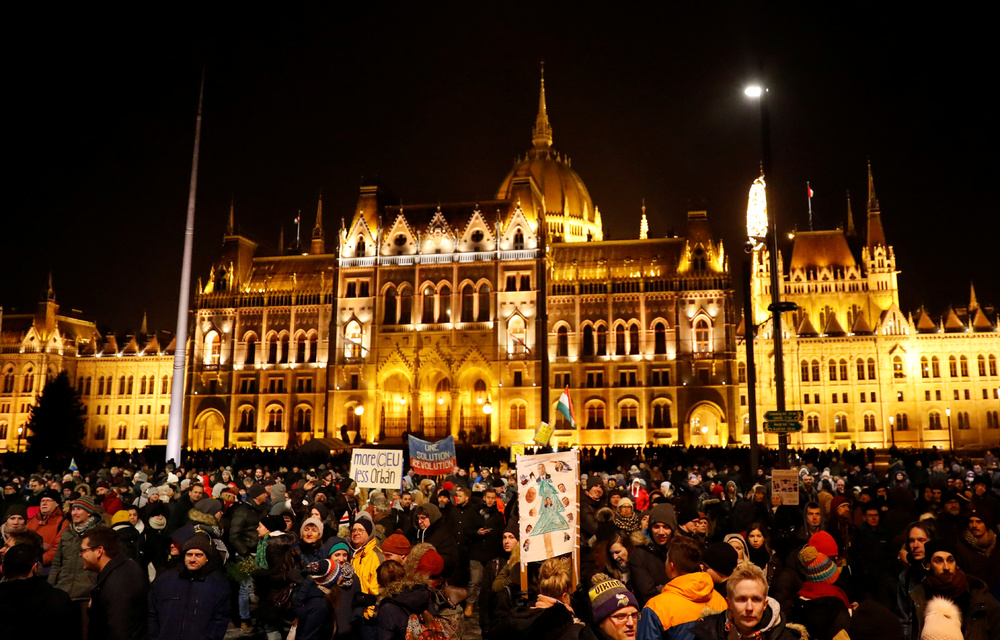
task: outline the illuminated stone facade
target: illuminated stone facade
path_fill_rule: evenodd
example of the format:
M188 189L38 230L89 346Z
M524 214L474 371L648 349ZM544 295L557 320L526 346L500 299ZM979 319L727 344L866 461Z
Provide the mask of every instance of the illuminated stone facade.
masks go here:
M996 308L979 305L973 290L967 307L952 308L936 321L924 310L908 315L900 311L895 252L883 231L882 216L869 166L869 187L866 231L862 239L855 229L849 201L847 230L800 232L793 236L787 271L783 254L778 256L782 275L782 300L797 303L799 310L785 314L782 321L787 408L805 412L804 431L789 437L792 446L897 446L916 447L996 444L1000 437L1000 376L997 371L1000 348ZM771 300L769 258L766 247L754 253L752 282L755 323L761 328L754 346L758 377L758 425L764 411L776 409L772 335L767 307ZM745 377L745 350L740 327L741 441L749 443ZM765 442L776 446L777 436L769 433Z

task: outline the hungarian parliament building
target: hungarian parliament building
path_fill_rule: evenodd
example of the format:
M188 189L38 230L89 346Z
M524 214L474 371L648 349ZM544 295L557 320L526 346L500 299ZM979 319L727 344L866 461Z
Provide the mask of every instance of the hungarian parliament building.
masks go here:
M605 241L600 211L568 158L554 149L543 84L530 148L501 182L493 200L404 206L378 184L365 184L333 241L327 239L320 200L309 242L268 252L237 230L232 209L220 253L195 288L186 372L183 441L188 448L290 447L318 437L398 444L409 432L431 440L450 435L471 444L528 443L541 420L551 418L557 447L658 444L727 446L749 443L745 325L736 297L730 260L705 211L689 211L683 235L648 238L645 212L637 239ZM900 310L895 251L885 235L870 168L866 224L856 226L849 206L845 229L798 232L776 259L782 299L798 305L782 318L787 408L802 410L804 429L788 438L794 447L964 447L1000 441L1000 337L997 308L976 301L935 314ZM93 321L61 312L52 286L33 314L0 314L0 451L25 447L31 412L47 380L66 370L86 409L86 446L106 451L166 444L175 342L171 336L143 331L129 337L101 336ZM769 257L766 247L753 252L751 277L758 421L776 407ZM575 426L553 408L562 391L567 389L575 411ZM776 447L777 435L766 434L762 441Z

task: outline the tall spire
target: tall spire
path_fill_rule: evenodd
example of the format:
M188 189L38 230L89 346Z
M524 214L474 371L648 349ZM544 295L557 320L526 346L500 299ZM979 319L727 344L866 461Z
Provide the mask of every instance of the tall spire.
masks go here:
M235 227L234 222L234 199L235 198L231 197L230 210L229 209L228 219L225 231L225 235L230 236L234 234Z
M882 225L879 204L875 192L870 160L868 162L868 209L867 232L866 244L870 248L881 245L885 246L886 242Z
M541 80L538 112L532 138L533 145L537 148L544 148L551 147L552 143L552 129L549 122L547 114L545 95L544 74L544 61L541 64Z
M869 213L880 211L878 201L875 190L871 167L870 158L868 161L868 209Z
M850 198L850 191L847 189L847 218L846 235L849 237L856 237L856 232Z
M55 299L53 284L53 274L50 269L48 276L48 285L46 297L47 300L51 301Z
M284 255L285 251L284 234L283 225L280 226L278 245L278 255Z
M646 215L646 208L644 198L641 206L642 214L640 225L640 231L639 238L642 240L648 239L648 221Z
M970 295L969 310L970 314L979 308L979 306L974 288L974 284L970 282Z
M310 253L316 255L325 253L325 243L323 226L322 221L322 196L320 193L318 202L315 223L312 234Z
M140 334L144 336L148 335L147 322L147 315L145 311L144 312L142 322L140 330Z

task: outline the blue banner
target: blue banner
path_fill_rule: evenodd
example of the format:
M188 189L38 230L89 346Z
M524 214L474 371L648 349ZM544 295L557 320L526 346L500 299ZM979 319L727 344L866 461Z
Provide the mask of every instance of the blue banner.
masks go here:
M436 442L427 442L410 435L409 442L410 465L416 473L426 476L438 476L450 474L457 463L454 440L453 435Z

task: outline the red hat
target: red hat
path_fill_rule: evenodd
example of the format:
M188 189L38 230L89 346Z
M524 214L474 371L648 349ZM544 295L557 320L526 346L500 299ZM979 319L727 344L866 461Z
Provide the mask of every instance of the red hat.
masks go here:
M830 513L835 515L839 506L844 503L848 503L850 502L848 498L844 496L836 496L831 500L830 507Z
M431 577L438 576L444 571L444 563L443 559L437 551L433 549L428 549L419 560L416 569L417 572L426 574Z
M397 529L395 533L387 537L385 541L381 546L382 551L395 554L396 555L405 556L409 554L411 550L411 546L407 538L403 535L401 531Z
M815 548L818 551L828 557L834 557L839 556L839 550L836 542L830 534L824 531L821 531L814 534L809 538L808 545Z
M454 484L450 481L447 481L443 483L442 488L447 491L451 492L454 488Z

